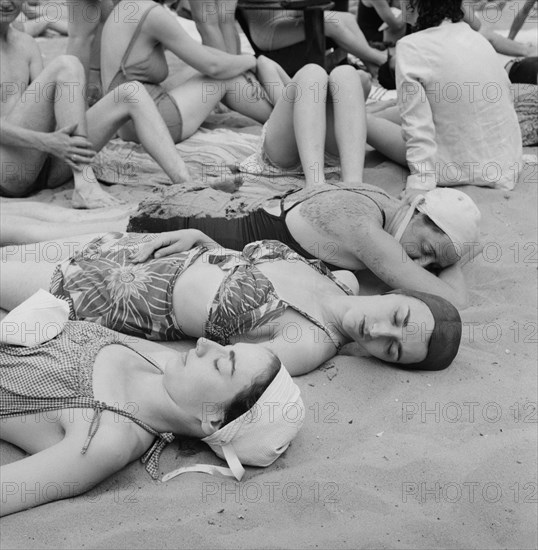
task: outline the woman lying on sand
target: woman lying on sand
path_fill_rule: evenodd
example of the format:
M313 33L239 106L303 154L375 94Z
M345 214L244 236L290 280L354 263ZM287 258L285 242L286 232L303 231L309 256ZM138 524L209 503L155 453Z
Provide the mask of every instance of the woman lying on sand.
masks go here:
M331 273L320 261L307 261L278 241L262 241L248 245L240 252L220 248L210 239L196 230L185 230L176 241L176 252L168 256L142 261L153 248L151 241L156 235L110 233L103 236L87 236L33 245L2 248L2 277L0 281L0 307L10 311L40 288L49 289L55 295L69 301L73 319L93 321L119 332L156 340L170 340L203 336L223 344L246 342L264 344L283 361L293 376L309 372L336 354L344 344L355 341L369 354L382 360L411 368L436 370L447 367L457 353L461 328L457 310L446 300L425 293L399 290L384 296L358 297L358 284L350 271Z
M199 339L195 349L183 354L158 344L125 336L91 323L70 321L57 337L38 346L24 347L0 344L0 414L1 438L33 455L1 467L2 515L83 493L136 459L141 457L153 479L159 478L159 456L165 445L174 439L174 435L201 438L222 458L226 457L234 474L240 480L244 471L240 463L267 467L286 449L301 427L304 409L299 390L277 358L263 346L242 344L224 347L204 339ZM296 423L281 415L282 407L291 403L301 412ZM257 422L249 422L241 417L255 406ZM276 408L270 422L265 417L269 401Z
M141 142L147 151L159 164L173 182L184 182L188 173L151 98L141 84L134 82L119 86L86 112L83 87L85 82L83 67L74 56L58 56L44 70L39 48L33 38L10 27L11 23L20 11L22 0L8 0L2 2L0 13L0 52L2 56L2 116L0 120L0 153L2 160L1 197L23 197L42 188L60 186L74 176L73 206L77 208L94 208L119 204L113 197L101 189L90 165L96 151L100 150L126 121L131 120Z

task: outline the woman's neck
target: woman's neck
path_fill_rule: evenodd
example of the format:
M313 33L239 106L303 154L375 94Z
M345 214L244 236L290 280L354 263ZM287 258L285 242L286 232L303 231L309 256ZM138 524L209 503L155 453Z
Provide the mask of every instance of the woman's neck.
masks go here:
M178 435L193 437L201 437L205 435L201 429L200 421L187 413L174 399L168 391L164 382L167 369L178 367L159 358L161 371L157 370L147 359L140 358L148 365L139 364L142 368L135 373L136 375L127 377L124 382L127 392L128 403L135 405L135 410L131 412L158 432L171 432Z
M392 236L394 237L401 222L405 216L407 209L405 206L400 203L398 203L388 207L384 208L385 218L384 230Z
M323 317L325 324L336 330L343 338L346 343L354 340L353 336L346 328L345 318L353 307L358 318L360 315L360 305L364 298L360 296L342 296L333 295L324 297L319 304L323 311Z

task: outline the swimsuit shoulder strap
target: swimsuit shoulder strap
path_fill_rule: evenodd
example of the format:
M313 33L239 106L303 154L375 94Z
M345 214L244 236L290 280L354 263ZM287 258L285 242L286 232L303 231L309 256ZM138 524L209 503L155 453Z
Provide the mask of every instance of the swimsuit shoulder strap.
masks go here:
M138 23L120 63L120 69L122 73L125 73L125 68L128 59L131 53L135 43L139 36L141 32L143 24L151 11L159 5L154 2L142 15Z

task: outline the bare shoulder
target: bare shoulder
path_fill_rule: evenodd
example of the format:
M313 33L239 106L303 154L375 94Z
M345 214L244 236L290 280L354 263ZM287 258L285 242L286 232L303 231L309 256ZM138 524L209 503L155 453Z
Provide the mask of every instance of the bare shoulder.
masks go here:
M34 50L40 50L36 40L31 36L27 33L19 30L11 26L9 40L12 45L17 47L26 48Z
M38 44L36 40L31 36L27 33L12 29L13 33L10 39L11 45L15 48L17 52L22 52L25 57L29 62L36 57L41 57L41 52Z
M99 426L86 451L86 456L101 461L106 467L110 467L114 470L118 469L142 456L152 443L154 436L149 433L126 417L114 412L105 410L99 422ZM74 411L70 419L69 426L66 426L66 439L74 449L80 451L86 442L89 426L92 421L92 412L85 409L81 409Z

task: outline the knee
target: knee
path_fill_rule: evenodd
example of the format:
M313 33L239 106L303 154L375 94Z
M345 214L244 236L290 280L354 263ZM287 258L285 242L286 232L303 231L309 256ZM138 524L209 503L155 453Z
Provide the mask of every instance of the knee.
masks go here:
M309 80L315 81L323 83L327 82L329 76L324 68L317 64L309 63L301 68L295 75L294 80L304 79Z
M331 72L329 76L329 81L337 81L341 80L350 81L357 76L357 70L353 66L349 65L341 65L343 66L338 66L334 68Z
M59 74L68 75L73 77L77 80L80 81L84 79L84 69L79 59L73 55L60 55L50 63L49 68Z

